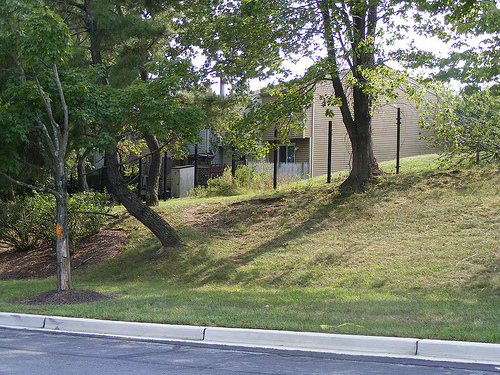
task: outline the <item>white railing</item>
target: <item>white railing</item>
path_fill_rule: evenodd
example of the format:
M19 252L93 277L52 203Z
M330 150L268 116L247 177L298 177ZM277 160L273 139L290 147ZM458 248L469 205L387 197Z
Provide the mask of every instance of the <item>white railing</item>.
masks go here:
M294 182L300 180L309 178L309 167L308 163L279 163L278 168L278 183ZM263 172L268 173L271 178L273 177L274 166L273 163L259 162L249 162L248 165L250 166L254 166L259 173Z

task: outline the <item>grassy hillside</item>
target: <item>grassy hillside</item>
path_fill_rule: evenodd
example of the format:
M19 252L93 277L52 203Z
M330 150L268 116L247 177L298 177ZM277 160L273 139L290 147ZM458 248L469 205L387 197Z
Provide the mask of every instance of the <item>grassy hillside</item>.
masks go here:
M55 288L55 280L0 281L0 310L154 322L245 327L500 342L500 166L448 170L435 169L433 156L403 160L402 174L379 177L361 194L340 198L336 190L340 177L328 186L323 178L282 187L279 191L238 197L177 199L162 203L159 210L187 241L186 249L172 253L158 251L160 244L135 221L122 211L122 218L109 226L130 231L129 243L119 256L91 269L74 273L74 287L115 294L116 300L69 306L26 306L7 303L12 299Z

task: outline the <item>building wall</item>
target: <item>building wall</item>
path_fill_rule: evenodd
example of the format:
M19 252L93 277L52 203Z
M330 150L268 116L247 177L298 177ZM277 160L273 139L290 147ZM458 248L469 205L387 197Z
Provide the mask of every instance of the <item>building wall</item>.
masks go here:
M206 129L200 131L200 136L201 138L199 143L198 144L198 152L201 153L209 153L210 151L210 131ZM195 146L193 145L188 145L189 152L194 155L195 150Z
M350 141L342 119L339 107L330 107L335 114L333 118L326 116L327 107L322 106L321 95L331 95L333 89L330 82L317 86L313 106L305 112L306 120L305 129L298 135L289 135L290 142L298 147L296 154L296 163L310 163L309 172L312 178L327 174L328 156L328 123L332 120L332 172L350 170L352 158ZM436 152L429 148L424 140L419 139L424 130L420 128L418 111L405 97L400 91L400 98L392 103L377 107L372 120L372 134L374 153L378 162L396 160L397 136L397 107L401 108L401 147L400 154L401 158ZM264 135L264 141L274 140L274 130L272 126ZM262 99L263 103L271 102L273 98L265 94ZM267 157L268 161L273 162L273 156L271 152ZM432 98L433 94L427 93L428 98Z
M295 152L295 163L309 163L309 148L310 140L307 138L291 138L290 141L290 145L294 145L296 149ZM274 153L270 152L266 157L266 161L273 163L274 161Z
M308 109L305 114L305 122L306 126L304 129L300 128L291 128L287 137L285 138L290 140L298 138L310 138L310 131L308 131L307 125L311 120L312 113L311 109ZM274 140L274 126L270 126L263 136L263 141L270 141ZM274 101L274 97L270 96L266 92L259 94L263 96L262 97L261 103L266 104Z
M419 127L419 112L411 103L406 100L403 93L400 93L400 98L392 103L379 108L372 119L372 131L374 154L379 162L393 160L396 158L397 142L397 109L399 106L401 113L401 131L400 154L401 158L430 153L434 153L435 149L430 149L424 139L420 139L422 134L426 132ZM428 94L429 98L432 95Z
M372 119L372 134L374 153L378 162L396 160L397 136L397 107L401 108L401 147L400 154L401 158L436 152L429 148L424 140L419 139L420 134L424 132L419 125L419 112L405 97L400 91L400 98L392 103L378 107ZM311 126L313 130L312 152L312 165L311 176L315 177L327 174L328 124L329 120L333 122L332 161L332 171L336 172L351 169L351 147L349 138L343 122L339 107L332 108L335 114L333 118L326 116L326 108L321 105L320 96L332 92L331 84L325 84L317 88L315 96L314 115L314 122ZM428 97L432 99L433 95L428 93Z

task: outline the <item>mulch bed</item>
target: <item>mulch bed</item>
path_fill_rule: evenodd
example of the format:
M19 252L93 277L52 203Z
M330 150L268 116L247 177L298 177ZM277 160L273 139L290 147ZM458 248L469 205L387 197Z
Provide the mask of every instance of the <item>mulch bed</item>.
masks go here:
M70 289L72 290L62 291L53 290L36 294L28 297L12 301L10 301L17 304L34 305L51 305L74 304L93 302L113 299L114 297L110 296L90 290L82 289Z
M44 278L56 275L56 260L54 248L42 248L27 252L16 252L7 246L0 246L0 280ZM79 270L101 262L118 254L127 239L127 233L117 230L103 230L95 235L85 239L71 257L71 264L72 270ZM89 290L79 289L72 289L67 291L58 292L54 290L38 294L12 302L24 304L48 305L55 304L73 304L106 300L113 297Z

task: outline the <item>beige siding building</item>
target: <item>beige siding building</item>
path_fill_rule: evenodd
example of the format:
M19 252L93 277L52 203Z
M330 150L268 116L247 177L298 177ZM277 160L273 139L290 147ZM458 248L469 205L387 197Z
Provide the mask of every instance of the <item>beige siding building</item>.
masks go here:
M322 106L321 96L332 93L332 83L325 83L317 86L314 96L314 103L306 112L305 129L298 133L289 132L290 145L280 145L279 156L279 162L307 163L310 177L316 177L327 174L328 154L328 124L331 120L333 127L332 156L332 172L349 170L351 161L351 145L338 107L333 108L335 114L333 118L326 116L327 107ZM419 112L405 97L401 91L399 99L391 103L378 107L372 119L372 134L374 153L378 162L396 160L397 140L397 108L400 107L401 119L401 145L400 154L401 158L436 152L427 146L424 140L419 139L422 130L419 126ZM270 129L264 136L263 141L272 141L274 136L274 130ZM263 103L273 101L272 97L263 92L259 94L262 98ZM274 162L274 157L272 153L267 156L267 161ZM428 94L430 98L433 94Z

